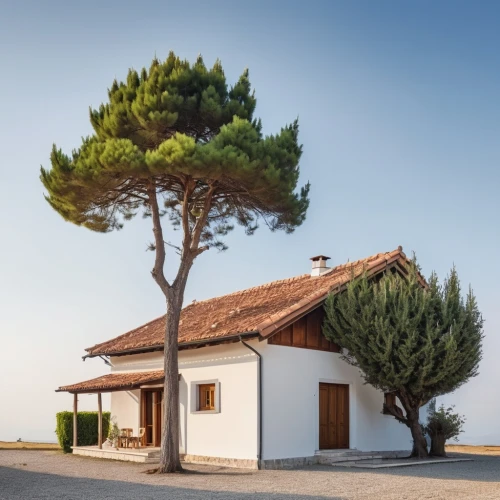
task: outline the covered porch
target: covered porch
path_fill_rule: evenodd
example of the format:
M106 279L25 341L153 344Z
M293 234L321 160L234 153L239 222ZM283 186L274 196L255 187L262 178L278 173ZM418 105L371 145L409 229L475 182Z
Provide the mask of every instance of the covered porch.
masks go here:
M74 454L120 460L143 462L153 462L158 460L161 441L161 424L163 420L163 389L164 371L148 371L144 372L112 373L90 380L71 385L61 387L55 392L68 392L73 394L73 432L72 449ZM125 427L120 429L122 436L118 441L118 449L106 442L107 436L103 434L102 393L127 392L134 391L140 395L137 405L137 411L140 411L140 419L138 428ZM82 446L78 441L78 397L83 394L97 394L98 432L97 444L90 446Z

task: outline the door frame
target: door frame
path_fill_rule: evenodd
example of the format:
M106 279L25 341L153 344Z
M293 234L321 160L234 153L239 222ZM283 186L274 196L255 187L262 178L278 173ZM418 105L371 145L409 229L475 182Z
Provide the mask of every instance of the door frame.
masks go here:
M351 449L353 445L353 428L352 423L354 419L355 411L355 389L354 382L350 381L335 379L326 379L320 378L317 383L316 418L316 436L317 450L321 450L320 443L320 384L335 385L340 385L347 386L348 394L348 449Z

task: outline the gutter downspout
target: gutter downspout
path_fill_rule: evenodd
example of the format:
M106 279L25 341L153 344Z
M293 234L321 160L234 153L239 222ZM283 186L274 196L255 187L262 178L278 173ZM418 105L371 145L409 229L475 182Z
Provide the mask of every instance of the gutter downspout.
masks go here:
M262 404L263 400L262 393L262 355L255 349L244 341L240 335L240 340L243 345L257 355L258 359L258 391L259 413L259 425L258 448L258 452L257 456L258 462L258 469L261 470L262 461L263 439L263 411Z

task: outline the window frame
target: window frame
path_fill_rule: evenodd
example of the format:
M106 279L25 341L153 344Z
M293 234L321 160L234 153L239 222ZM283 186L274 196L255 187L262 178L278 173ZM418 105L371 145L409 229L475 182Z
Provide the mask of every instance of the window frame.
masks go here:
M190 409L191 409L190 414L213 414L220 413L220 383L218 379L211 379L209 380L200 380L191 382ZM202 405L202 387L213 386L213 409Z

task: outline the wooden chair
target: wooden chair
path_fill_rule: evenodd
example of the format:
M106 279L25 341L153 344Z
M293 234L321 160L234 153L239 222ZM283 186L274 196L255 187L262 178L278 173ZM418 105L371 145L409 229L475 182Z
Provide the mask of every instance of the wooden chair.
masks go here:
M138 447L136 448L140 449L141 444L143 441L145 433L145 428L141 427L143 428L139 428L139 435L137 436L129 436L128 440L132 447Z
M123 447L128 448L133 430L130 428L123 428L121 429L120 430L120 447Z
M139 435L138 439L139 443L139 448L141 444L144 446L145 446L145 434L146 428L142 427L144 428L139 428Z

